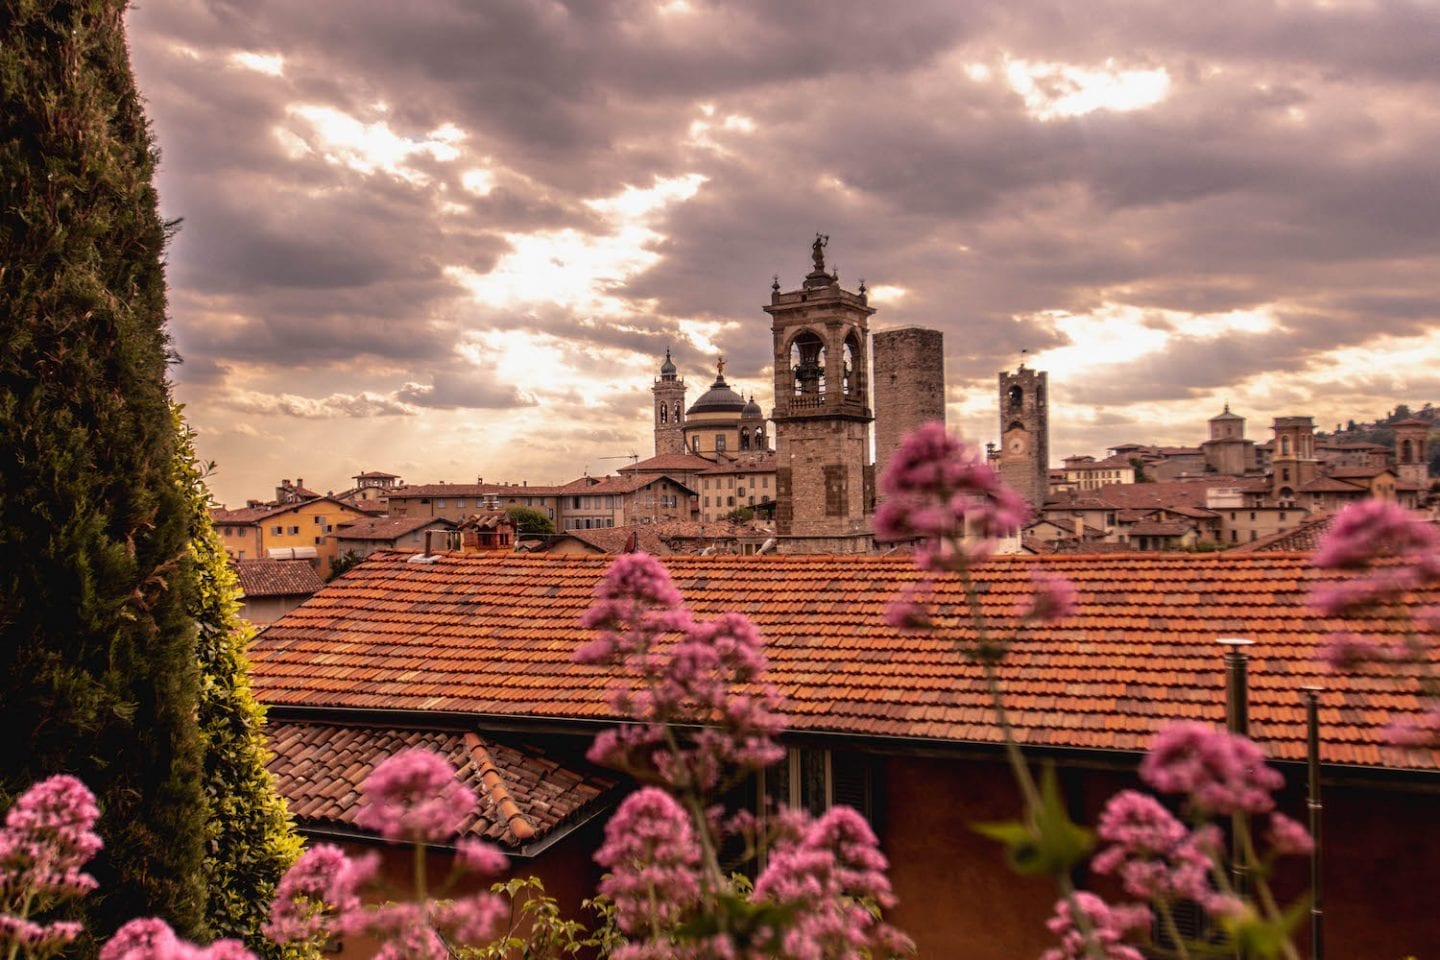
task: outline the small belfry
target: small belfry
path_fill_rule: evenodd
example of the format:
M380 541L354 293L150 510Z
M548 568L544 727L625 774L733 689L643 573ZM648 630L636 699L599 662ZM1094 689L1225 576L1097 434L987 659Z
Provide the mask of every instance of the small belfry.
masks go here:
M686 386L683 378L677 377L677 368L667 347L664 361L660 368L660 374L652 387L654 398L654 435L656 455L685 453L684 420Z
M869 522L874 502L874 471L870 459L869 426L873 418L868 399L868 320L875 312L864 293L845 290L824 262L828 237L817 233L811 249L813 268L797 291L782 292L777 279L765 310L772 318L775 405L772 413L777 459L777 497L776 530L783 552L858 553L871 549Z
M1047 376L1046 372L1027 369L1022 361L1015 373L1002 371L998 375L1001 444L996 463L1002 479L1026 500L1037 515L1043 509L1048 490L1049 457L1048 452L1048 415Z

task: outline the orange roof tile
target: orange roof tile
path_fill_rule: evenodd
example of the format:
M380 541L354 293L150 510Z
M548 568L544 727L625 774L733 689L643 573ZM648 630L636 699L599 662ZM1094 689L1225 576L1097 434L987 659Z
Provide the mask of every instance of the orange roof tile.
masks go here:
M582 760L558 760L546 750L532 744L509 745L468 732L270 721L265 728L273 755L267 766L290 810L302 827L367 833L355 824L362 784L378 763L402 749L425 748L443 754L480 799L479 810L461 824L460 835L485 838L511 848L511 853L579 819L602 803L619 781Z
M1127 554L997 558L978 573L984 608L1003 622L1027 592L1034 566L1069 577L1078 585L1080 612L1067 624L1028 631L1015 645L1000 672L1014 699L1012 722L1027 744L1138 750L1161 722L1182 715L1222 722L1224 681L1217 637L1241 635L1255 640L1251 668L1254 733L1278 758L1302 758L1305 730L1295 717L1302 684L1321 684L1327 760L1342 763L1348 747L1364 747L1387 766L1437 768L1436 758L1382 749L1384 724L1421 708L1414 691L1381 677L1334 675L1316 661L1316 652L1333 623L1307 611L1305 593L1323 574L1296 554ZM406 564L406 555L380 554L272 625L251 647L256 688L263 702L276 706L442 711L514 718L604 719L610 677L599 668L574 665L569 657L589 636L577 623L610 560L600 556L443 555L432 565ZM837 556L691 557L665 558L678 587L700 617L734 609L752 616L766 636L774 681L787 695L789 721L795 730L952 741L997 741L981 674L944 635L904 635L883 625L884 609L899 589L923 577L906 558ZM1397 626L1378 621L1349 625L1358 632L1395 638ZM942 581L936 593L953 610L964 604L957 585ZM967 637L969 628L957 624L949 636Z
M254 598L280 596L308 596L322 588L325 582L306 560L283 560L257 559L253 560L231 560L231 567L235 570L242 596Z

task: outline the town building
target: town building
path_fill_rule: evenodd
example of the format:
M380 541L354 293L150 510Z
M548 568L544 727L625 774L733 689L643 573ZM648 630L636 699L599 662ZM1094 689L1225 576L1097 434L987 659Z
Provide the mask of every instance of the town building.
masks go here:
M1306 608L1310 588L1329 578L1300 553L1197 554L1157 553L997 558L976 568L973 595L988 617L1007 624L1038 571L1068 578L1078 586L1077 613L1059 625L1030 627L999 671L1013 729L1033 762L1051 764L1074 818L1093 825L1106 798L1138 784L1134 769L1158 728L1178 718L1226 724L1226 671L1217 637L1253 639L1244 711L1249 731L1285 778L1278 805L1292 817L1304 816L1305 688L1318 687L1325 830L1321 868L1326 949L1334 956L1403 956L1434 940L1433 882L1440 843L1440 754L1390 747L1385 729L1395 722L1424 723L1428 704L1417 689L1368 674L1330 671L1317 657L1336 625ZM593 637L578 624L609 558L447 554L420 568L399 554L372 556L361 577L344 577L270 627L251 647L255 691L269 712L273 771L303 830L370 843L354 819L356 788L380 756L421 743L454 756L487 802L476 829L514 854L516 874L535 872L561 883L558 857L582 886L596 879L588 858L600 841L596 816L616 800L620 777L583 766L583 748L614 713L607 693L619 679L604 668L574 663L573 652ZM1012 875L1001 846L976 834L973 823L1014 818L1019 806L982 666L965 653L972 627L916 635L885 624L886 605L920 574L904 557L784 556L670 558L665 563L697 619L735 611L751 616L766 638L771 680L786 692L785 791L766 791L769 775L752 785L755 802L770 792L816 811L838 802L857 804L878 835L900 903L886 917L917 940L921 955L996 960L1038 955L1052 943L1044 922L1053 909L1053 888ZM968 594L957 580L938 578L932 587L936 604L964 608ZM1395 637L1389 624L1365 619L1350 625L1366 640L1388 644ZM1283 897L1299 893L1298 877L1283 870L1274 879ZM344 662L318 672L314 664L344 644ZM1404 599L1413 614L1437 600L1430 591ZM588 895L566 885L562 898Z
M946 422L945 399L944 343L942 331L912 326L875 331L872 337L874 374L872 387L875 417L875 472L877 477L883 477L891 455L907 435L928 422Z
M351 505L327 496L318 496L274 506L257 506L238 509L212 508L211 520L219 532L227 554L238 560L271 559L307 559L321 575L328 574L339 551L333 534L339 523L365 518L367 514Z
M231 559L230 565L236 576L240 603L239 616L257 626L265 626L279 619L286 613L298 606L323 587L324 581L311 564L303 560Z
M1037 513L1042 509L1049 492L1049 467L1047 373L1028 369L1022 364L1014 373L1000 371L998 378L1000 448L992 459L1002 479L1026 500Z
M340 525L334 534L337 546L337 554L341 557L351 556L362 559L378 551L417 551L425 549L428 536L438 532L443 534L456 529L456 522L445 517L402 516L398 517L368 517Z
M773 515L777 472L776 459L772 456L742 458L715 464L698 474L698 492L700 500L700 520L707 522L718 521L737 511L746 509L768 516Z

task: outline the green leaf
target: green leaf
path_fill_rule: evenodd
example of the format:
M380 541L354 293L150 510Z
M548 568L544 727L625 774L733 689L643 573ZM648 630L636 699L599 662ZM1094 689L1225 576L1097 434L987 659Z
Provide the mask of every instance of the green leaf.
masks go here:
M1021 875L1065 875L1087 855L1094 845L1093 833L1075 824L1069 817L1053 766L1047 765L1042 775L1039 806L1029 812L1029 822L1016 820L979 823L971 825L975 831L999 842L1006 847L1008 861L1014 870Z

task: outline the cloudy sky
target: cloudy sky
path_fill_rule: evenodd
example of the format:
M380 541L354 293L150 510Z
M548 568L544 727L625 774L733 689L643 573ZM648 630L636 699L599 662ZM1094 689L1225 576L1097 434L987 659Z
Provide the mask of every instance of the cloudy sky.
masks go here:
M222 502L267 495L282 476L338 491L361 469L386 469L412 482L494 480L561 482L652 453L648 389L667 344L697 397L724 353L728 380L770 406L769 283L798 287L819 229L846 285L870 284L875 327L921 324L945 330L950 423L980 442L996 438L995 373L1027 356L1052 379L1051 451L1057 458L1122 442L1194 442L1227 400L1262 440L1274 415L1311 414L1323 428L1440 396L1440 5L1424 2L995 2L508 0L374 3L147 0L128 16L134 62L161 150L162 213L184 221L170 254L172 331L183 360L174 376Z

